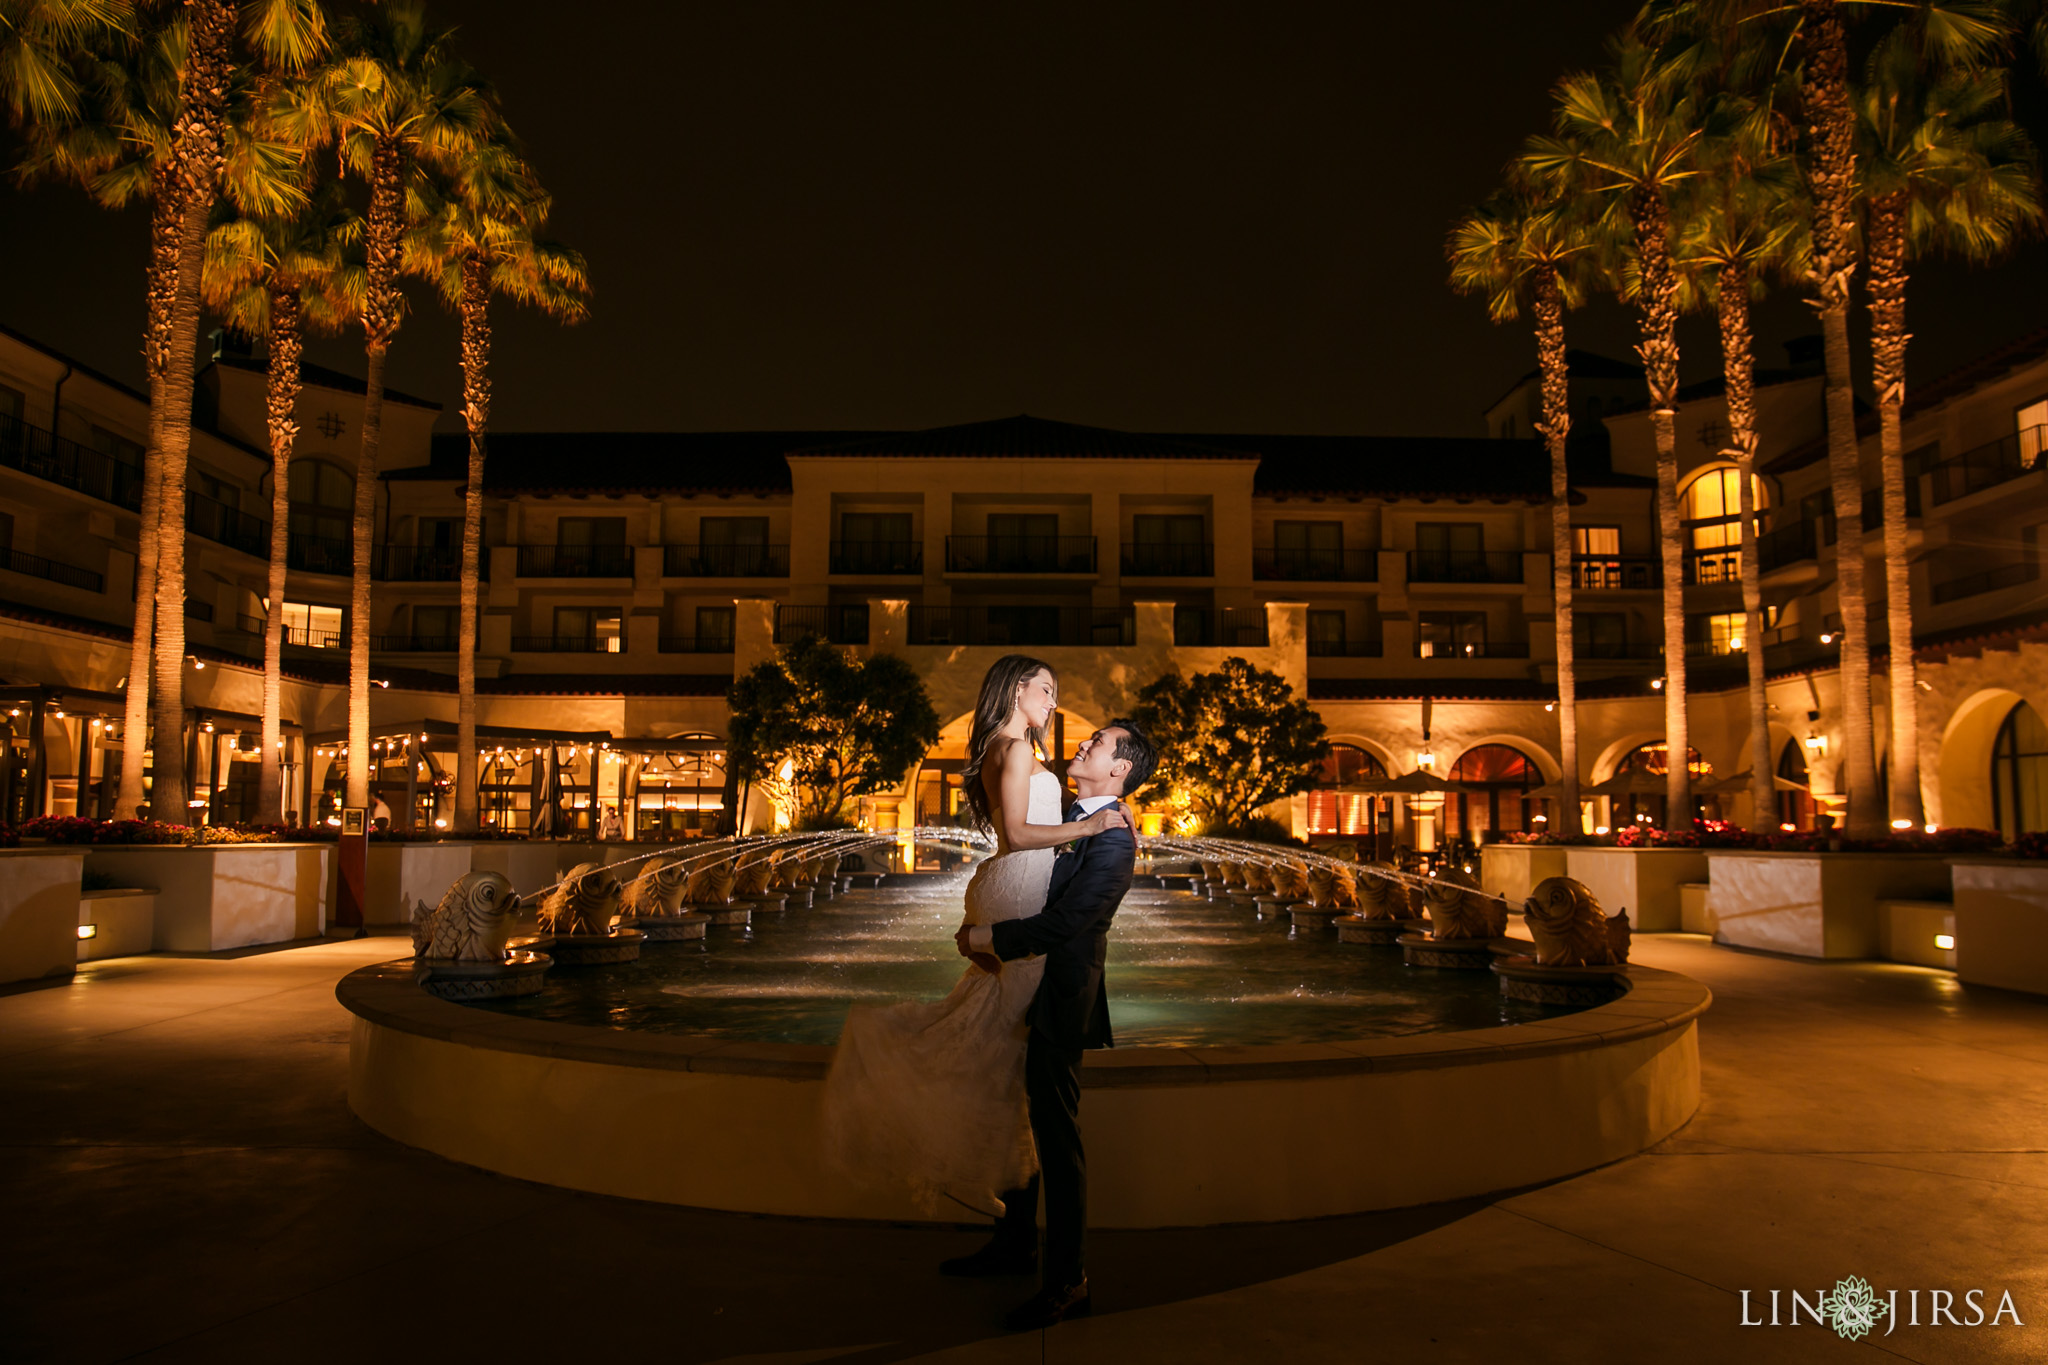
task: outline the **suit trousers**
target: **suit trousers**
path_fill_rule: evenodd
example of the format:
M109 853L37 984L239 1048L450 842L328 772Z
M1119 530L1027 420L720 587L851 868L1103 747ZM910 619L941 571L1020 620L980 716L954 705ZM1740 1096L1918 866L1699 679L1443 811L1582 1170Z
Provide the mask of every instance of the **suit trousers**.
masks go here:
M1086 1161L1078 1121L1082 1049L1063 1047L1033 1028L1026 1049L1026 1087L1030 1120L1041 1170L1024 1189L1005 1193L1006 1213L997 1225L997 1239L1015 1246L1027 1246L1036 1241L1036 1213L1039 1191L1043 1188L1046 1210L1042 1279L1047 1288L1068 1289L1084 1277L1087 1218Z

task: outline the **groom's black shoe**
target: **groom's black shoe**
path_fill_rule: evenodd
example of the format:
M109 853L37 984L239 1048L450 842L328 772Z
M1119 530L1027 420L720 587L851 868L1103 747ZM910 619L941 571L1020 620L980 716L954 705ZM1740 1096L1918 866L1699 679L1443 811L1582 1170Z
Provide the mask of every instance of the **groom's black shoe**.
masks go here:
M1063 1321L1086 1316L1092 1312L1092 1303L1088 1285L1085 1277L1078 1283L1063 1289L1044 1289L1008 1314L1003 1325L1007 1331L1018 1332L1043 1329Z
M942 1275L961 1277L994 1277L1031 1275L1038 1271L1038 1259L1034 1248L1010 1243L1001 1238L995 1238L973 1254L943 1261L939 1268Z

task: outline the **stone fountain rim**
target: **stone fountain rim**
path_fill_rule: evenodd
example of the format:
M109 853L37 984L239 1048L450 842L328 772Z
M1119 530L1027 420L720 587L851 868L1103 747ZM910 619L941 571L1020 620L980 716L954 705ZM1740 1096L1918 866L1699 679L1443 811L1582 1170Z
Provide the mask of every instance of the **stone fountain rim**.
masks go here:
M1235 1083L1432 1069L1520 1060L1596 1049L1682 1029L1704 1014L1713 999L1706 985L1678 973L1631 964L1626 970L1627 991L1612 1002L1536 1023L1343 1042L1305 1042L1260 1045L1142 1046L1085 1052L1081 1083L1087 1088ZM405 957L363 967L342 978L335 989L338 1003L368 1023L424 1038L501 1051L607 1065L793 1080L822 1081L833 1057L834 1047L627 1031L501 1015L436 998L414 981L414 961Z

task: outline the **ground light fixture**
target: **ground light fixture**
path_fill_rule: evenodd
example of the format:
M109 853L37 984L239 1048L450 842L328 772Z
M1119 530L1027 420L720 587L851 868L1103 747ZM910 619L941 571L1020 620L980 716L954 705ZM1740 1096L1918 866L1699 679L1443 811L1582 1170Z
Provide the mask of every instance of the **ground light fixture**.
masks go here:
M86 923L77 926L77 939L82 940L90 940L97 937L97 923Z
M1954 936L1949 934L1938 934L1934 936L1935 947L1940 950L1953 950L1955 946Z

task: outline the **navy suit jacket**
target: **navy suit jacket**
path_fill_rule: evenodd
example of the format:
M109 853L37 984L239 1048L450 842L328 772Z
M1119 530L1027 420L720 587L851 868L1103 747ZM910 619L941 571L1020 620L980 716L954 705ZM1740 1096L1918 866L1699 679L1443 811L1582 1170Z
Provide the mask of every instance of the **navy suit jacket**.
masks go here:
M1072 1049L1113 1047L1104 979L1108 928L1133 879L1136 846L1134 829L1125 826L1082 841L1073 852L1055 858L1045 909L1039 915L992 924L991 931L995 955L1007 962L1036 952L1046 958L1044 977L1027 1015L1032 1028L1056 1045Z

